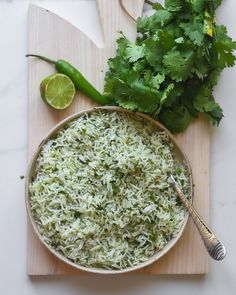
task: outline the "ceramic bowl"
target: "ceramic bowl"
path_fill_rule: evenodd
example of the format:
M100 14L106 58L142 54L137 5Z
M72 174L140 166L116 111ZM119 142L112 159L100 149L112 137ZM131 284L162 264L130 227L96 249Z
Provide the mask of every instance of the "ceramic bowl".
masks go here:
M31 180L34 175L35 171L35 167L36 161L41 150L43 145L52 137L62 128L70 122L78 118L86 113L90 113L103 110L121 112L135 115L144 120L149 122L158 130L165 131L168 135L173 144L174 148L174 152L177 160L181 162L185 161L190 177L190 194L193 200L193 189L192 174L190 164L183 150L178 144L172 134L161 124L157 121L144 114L136 112L135 113L118 107L97 107L82 111L70 116L55 126L48 134L41 143L38 148L33 157L31 162L30 162L26 179L26 205L29 218L35 232L40 240L47 248L50 252L54 254L57 258L66 263L80 270L100 274L111 274L126 273L132 271L134 271L147 266L155 262L172 249L172 248L177 242L183 233L187 223L189 215L186 211L184 220L180 229L177 235L171 240L168 243L162 250L157 252L147 260L137 265L132 267L128 267L124 269L116 270L110 270L98 268L89 268L73 262L65 257L65 256L51 247L45 242L38 229L35 222L33 215L31 211L29 199L29 185Z

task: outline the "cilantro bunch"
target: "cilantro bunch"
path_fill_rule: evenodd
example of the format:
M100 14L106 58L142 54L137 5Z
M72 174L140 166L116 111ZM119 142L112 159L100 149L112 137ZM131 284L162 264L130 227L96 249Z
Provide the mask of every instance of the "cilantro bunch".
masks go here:
M222 0L166 0L164 8L159 2L153 5L155 12L152 16L138 19L137 24L138 36L134 44L121 33L121 37L117 41L118 46L116 56L108 60L109 69L105 77L105 84L104 93L110 99L112 103L131 110L136 110L147 113L160 121L171 131L176 133L184 130L194 118L196 118L199 112L207 115L212 123L218 125L223 116L222 109L215 100L212 93L220 73L224 68L234 66L235 58L233 52L236 48L236 43L227 34L226 26L216 25L215 10L220 4Z

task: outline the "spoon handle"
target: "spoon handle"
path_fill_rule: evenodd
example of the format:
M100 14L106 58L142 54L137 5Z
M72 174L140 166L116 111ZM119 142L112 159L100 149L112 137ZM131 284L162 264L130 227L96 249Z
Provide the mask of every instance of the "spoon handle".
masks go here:
M209 254L213 259L218 260L222 260L226 255L226 249L224 245L221 241L217 239L215 235L195 209L188 200L185 196L176 182L172 174L170 177L173 185L179 197L192 218L199 232L207 250Z

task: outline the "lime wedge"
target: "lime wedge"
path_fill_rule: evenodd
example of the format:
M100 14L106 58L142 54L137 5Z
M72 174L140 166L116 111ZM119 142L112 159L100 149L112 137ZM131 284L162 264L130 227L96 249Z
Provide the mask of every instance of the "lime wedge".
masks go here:
M64 109L68 107L72 102L74 98L75 94L75 88L73 83L70 78L62 74L57 74L50 76L43 80L40 86L40 90L42 98L46 102L51 106L56 109Z

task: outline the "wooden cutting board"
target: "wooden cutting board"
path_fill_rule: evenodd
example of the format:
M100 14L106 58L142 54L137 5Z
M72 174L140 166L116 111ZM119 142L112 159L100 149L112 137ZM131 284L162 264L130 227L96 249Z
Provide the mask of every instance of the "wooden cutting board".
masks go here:
M121 30L132 40L136 35L136 24L121 8L118 0L96 0L104 39L104 48L97 48L95 44L76 27L49 11L34 5L29 6L29 21L28 52L47 56L56 59L62 58L68 60L80 69L83 74L102 92L104 73L107 68L107 59L115 54L117 32ZM44 77L54 72L52 66L36 59L29 59L28 120L28 160L30 160L38 145L51 128L67 116L95 105L90 99L79 93L71 106L66 111L56 111L43 104L39 94L39 84ZM211 133L209 123L202 117L192 124L185 133L177 136L179 142L185 150L192 166L195 189L194 204L205 220L209 222L209 174ZM209 259L198 233L194 227L193 223L190 219L182 237L173 249L156 263L137 272L144 274L204 274L208 272ZM81 272L61 262L50 253L40 242L28 222L27 274L34 275L79 274ZM144 0L124 0L124 5L133 17L137 18L142 12Z

